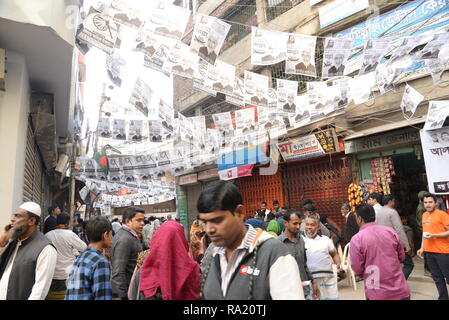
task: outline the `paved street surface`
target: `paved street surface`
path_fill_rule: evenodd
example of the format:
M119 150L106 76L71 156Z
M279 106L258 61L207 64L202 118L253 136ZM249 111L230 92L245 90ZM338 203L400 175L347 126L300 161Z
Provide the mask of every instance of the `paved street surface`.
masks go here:
M411 290L411 300L437 300L438 296L437 290L432 278L424 275L424 265L423 260L416 256L414 258L415 267L411 275L408 280L408 283ZM339 290L340 300L365 300L364 289L363 281L357 283L357 288L356 292L352 287L350 287L346 278L339 283Z

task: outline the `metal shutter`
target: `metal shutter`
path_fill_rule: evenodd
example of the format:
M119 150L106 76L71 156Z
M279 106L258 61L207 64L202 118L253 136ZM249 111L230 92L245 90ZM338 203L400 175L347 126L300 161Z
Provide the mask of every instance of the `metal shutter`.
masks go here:
M291 207L298 208L300 201L305 198L312 199L317 210L322 213L328 214L330 218L341 226L344 226L344 219L341 214L340 209L342 204L348 201L347 189L351 181L350 159L343 156L333 156L332 161L328 157L319 160L304 162L299 162L285 166L282 171L285 200Z

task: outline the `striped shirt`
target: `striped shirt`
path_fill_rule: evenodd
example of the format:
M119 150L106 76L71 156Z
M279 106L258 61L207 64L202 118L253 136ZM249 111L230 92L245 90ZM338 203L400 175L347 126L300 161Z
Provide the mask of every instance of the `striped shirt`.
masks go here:
M112 300L111 275L108 261L101 253L100 251L92 247L88 246L76 259L70 273L67 283L67 290L65 300Z
M250 225L246 225L248 228L248 230L240 245L235 249L228 263L226 256L226 247L218 247L215 249L220 258L220 263L222 284L221 286L224 297L225 296L232 276L238 267L239 267L240 263L244 257L249 251L258 233L258 232L254 227Z

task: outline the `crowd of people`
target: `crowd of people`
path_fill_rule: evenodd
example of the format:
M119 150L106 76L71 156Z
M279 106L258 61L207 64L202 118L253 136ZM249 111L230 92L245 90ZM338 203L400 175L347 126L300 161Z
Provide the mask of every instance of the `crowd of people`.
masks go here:
M412 247L395 206L394 196L371 193L367 202L357 206L354 213L347 203L341 205L341 213L346 221L344 230L327 215L318 211L312 199L303 199L299 209L281 207L276 199L271 210L264 201L249 219L239 188L230 182L214 181L205 186L197 202L198 217L191 226L188 241L183 225L169 216L162 220L152 217L146 220L144 210L137 207L126 207L121 222L97 215L86 222L80 219L70 230L70 215L53 206L43 224L43 234L39 230L41 207L33 202L24 202L12 216L11 221L0 233L0 300L188 300L253 300L339 300L338 282L347 276L343 267L338 248L349 246L350 265L359 280L364 282L366 298L370 300L410 300L410 291L407 280L413 270ZM441 300L448 300L449 266L449 215L438 208L438 198L430 193L422 193L420 206L423 237L418 255L424 258L435 283Z

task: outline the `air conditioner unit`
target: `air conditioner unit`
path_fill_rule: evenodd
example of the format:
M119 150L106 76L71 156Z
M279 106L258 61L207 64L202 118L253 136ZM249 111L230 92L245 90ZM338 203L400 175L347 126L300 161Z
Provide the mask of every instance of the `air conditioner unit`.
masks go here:
M63 173L65 174L69 162L69 158L67 154L61 153L63 154L60 154L58 162L56 166L55 171L60 172L58 173Z

